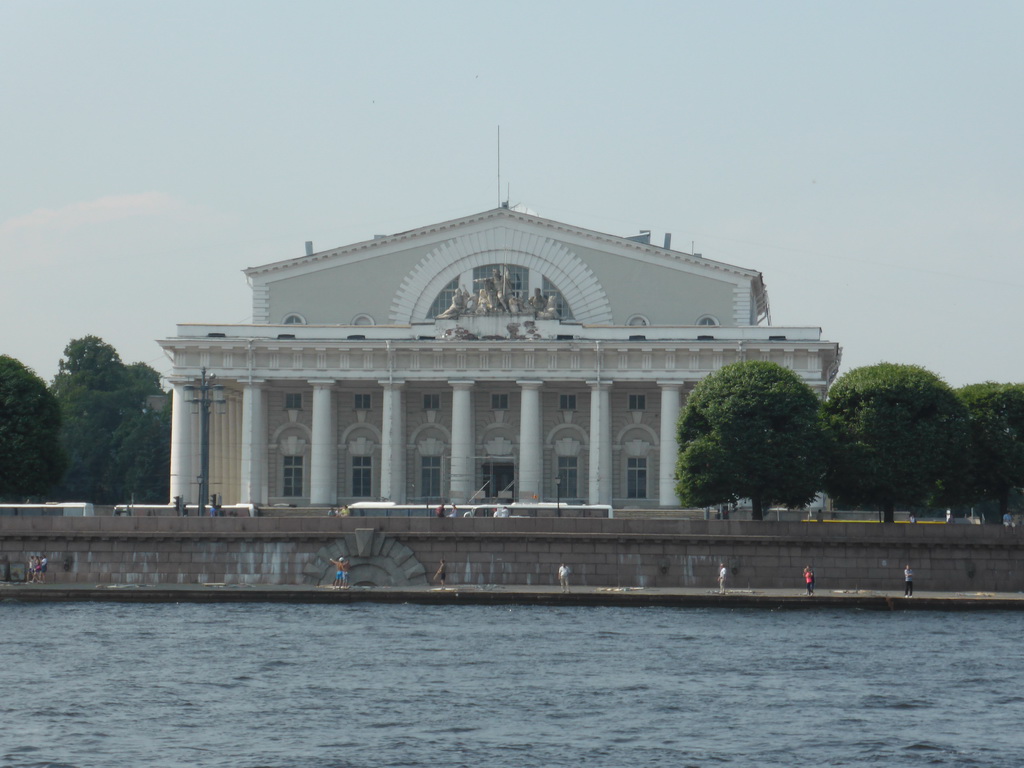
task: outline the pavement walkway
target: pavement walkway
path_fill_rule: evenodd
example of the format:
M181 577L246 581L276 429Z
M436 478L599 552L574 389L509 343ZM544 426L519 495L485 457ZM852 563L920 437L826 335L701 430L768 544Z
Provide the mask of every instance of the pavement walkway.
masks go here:
M557 586L496 585L435 587L356 587L345 589L299 585L221 584L124 584L62 583L32 584L0 582L0 601L53 602L85 601L132 602L250 602L343 603L368 602L434 604L505 604L621 606L649 606L793 609L850 608L885 610L1024 610L1024 593L946 592L917 591L912 598L905 598L901 591L847 590L817 590L814 596L807 596L802 589L728 589L723 593L709 588L640 588L574 587L566 594Z

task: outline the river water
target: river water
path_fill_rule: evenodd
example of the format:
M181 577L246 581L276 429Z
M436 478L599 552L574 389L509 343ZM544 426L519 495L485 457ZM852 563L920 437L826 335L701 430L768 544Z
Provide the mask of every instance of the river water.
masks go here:
M1017 768L1024 763L1024 681L1021 670L1019 613L868 612L856 610L786 611L711 609L465 606L190 604L0 604L0 767L185 766L336 768L470 766L474 768L698 766L975 766Z

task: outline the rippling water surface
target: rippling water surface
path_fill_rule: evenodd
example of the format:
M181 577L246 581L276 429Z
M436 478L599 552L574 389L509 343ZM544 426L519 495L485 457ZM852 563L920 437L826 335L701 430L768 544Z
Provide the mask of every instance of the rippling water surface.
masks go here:
M189 766L331 768L390 766L521 768L536 766L976 766L1016 768L1024 763L1024 687L1020 671L1020 615L1013 613L810 611L359 605L204 605L30 604L0 603L0 712L0 766Z

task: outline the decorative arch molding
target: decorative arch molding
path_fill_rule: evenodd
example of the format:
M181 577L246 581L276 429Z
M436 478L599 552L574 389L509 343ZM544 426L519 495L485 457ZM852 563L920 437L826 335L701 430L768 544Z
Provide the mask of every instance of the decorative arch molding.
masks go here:
M505 455L509 455L518 448L518 436L512 426L506 423L498 422L493 422L482 428L478 441L478 453L481 455L494 455L488 451L488 446L496 447L495 441L503 441L511 444L510 453Z
M612 311L605 292L596 276L581 258L564 245L549 238L507 226L476 232L464 233L439 245L428 253L404 278L390 308L390 323L408 324L425 320L430 307L442 289L452 281L471 269L497 263L513 263L540 273L555 285L571 308L575 321L583 323L607 324L612 322Z
M649 443L655 446L659 445L660 441L657 432L652 428L646 425L630 423L616 434L613 442L616 447L622 447L630 438L635 439L641 435L646 436Z
M333 581L335 566L329 561L347 557L350 562L349 580L352 586L402 587L423 586L427 584L426 568L416 557L411 549L394 538L371 528L360 528L338 540L321 548L303 570L304 583L320 586L328 585Z
M451 434L449 430L441 425L429 422L420 425L411 431L407 440L407 448L417 448L422 441L433 439L437 440L446 446L451 446Z
M546 447L551 448L558 440L569 437L578 441L581 445L583 450L589 450L589 436L588 432L576 424L568 423L563 423L556 426L548 432L544 442Z
M353 434L358 435L359 431L364 431L373 437L375 444L380 445L382 441L381 431L374 425L364 422L358 422L347 427L342 433L339 442L340 446L347 446L351 439Z
M300 422L293 422L289 421L277 427L273 432L270 438L269 442L272 446L280 443L282 434L283 435L290 431L301 433L304 437L299 439L304 439L307 444L311 442L312 434L311 428Z

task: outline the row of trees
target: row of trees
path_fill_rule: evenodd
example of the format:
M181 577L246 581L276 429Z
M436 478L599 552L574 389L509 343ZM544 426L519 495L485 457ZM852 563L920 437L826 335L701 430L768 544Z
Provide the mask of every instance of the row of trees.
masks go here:
M1024 483L1024 385L984 383L953 390L934 374L920 367L885 363L853 370L836 380L823 402L796 374L774 363L753 361L732 364L700 381L689 398L677 426L680 446L677 470L677 491L684 504L695 506L730 504L750 498L754 519L761 519L770 506L802 507L824 490L842 505L880 509L891 523L897 507L945 506L997 499L1000 516L1007 511L1011 493Z
M170 409L160 401L165 399L156 370L142 363L124 365L115 349L96 336L87 336L68 343L57 374L49 388L35 373L13 358L0 356L0 499L15 502L44 497L54 501L89 501L100 504L117 504L133 499L140 503L161 503L167 501L169 485Z

